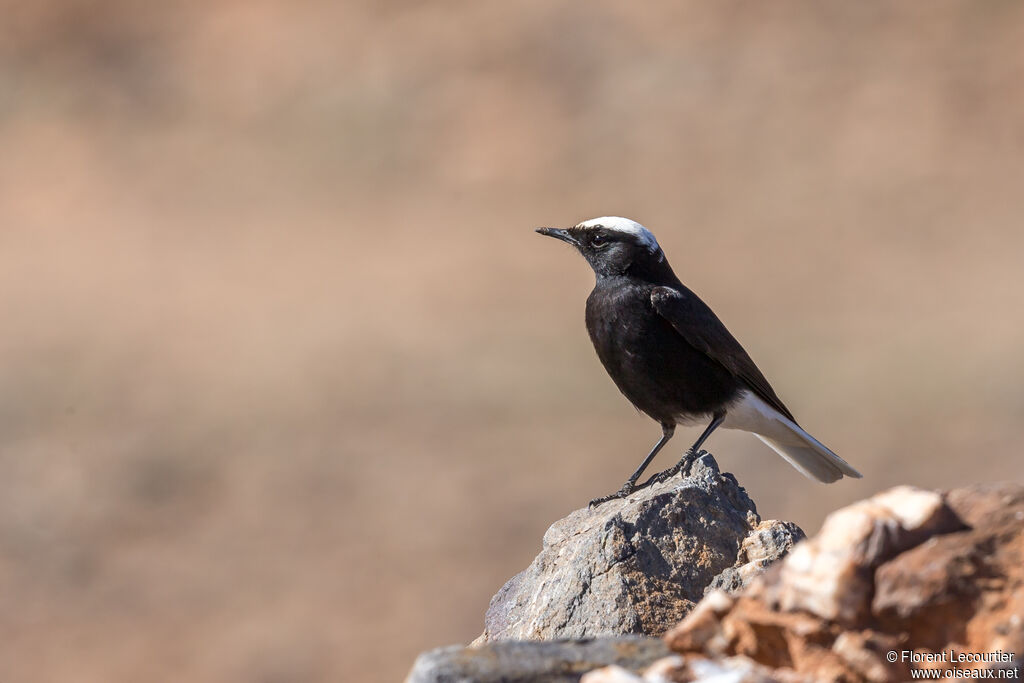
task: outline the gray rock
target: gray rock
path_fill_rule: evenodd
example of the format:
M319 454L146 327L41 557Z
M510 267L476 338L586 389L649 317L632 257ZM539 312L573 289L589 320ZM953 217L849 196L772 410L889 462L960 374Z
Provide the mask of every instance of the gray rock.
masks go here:
M419 655L405 683L576 683L585 672L614 663L631 671L639 671L669 653L663 640L631 636L623 636L588 640L543 642L506 641L485 644L478 647L451 646L426 652Z
M785 555L798 542L807 538L801 528L792 522L770 520L759 523L744 540L738 555L736 564L715 577L705 589L705 594L716 589L732 593L740 590L777 559Z
M711 585L736 590L768 564L786 553L804 534L793 523L761 522L754 504L730 473L721 473L713 458L707 453L695 462L690 474L644 489L622 500L608 502L594 509L580 509L552 525L544 536L543 549L528 568L510 580L493 598L485 618L485 630L476 644L497 640L546 640L628 634L661 635L683 618Z

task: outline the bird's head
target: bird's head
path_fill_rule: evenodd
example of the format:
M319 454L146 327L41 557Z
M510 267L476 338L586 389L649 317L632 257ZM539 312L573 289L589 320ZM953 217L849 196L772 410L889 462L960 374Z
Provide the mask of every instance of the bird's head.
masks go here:
M631 274L641 275L648 272L655 273L667 267L664 255L654 235L641 224L629 219L620 217L601 217L582 222L571 228L565 229L543 227L536 230L540 234L556 238L575 246L591 266L598 277Z

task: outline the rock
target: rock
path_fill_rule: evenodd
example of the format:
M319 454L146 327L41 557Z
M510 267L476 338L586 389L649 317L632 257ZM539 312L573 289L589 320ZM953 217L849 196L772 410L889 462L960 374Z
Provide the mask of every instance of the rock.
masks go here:
M587 671L615 663L625 672L638 671L668 654L667 646L659 639L630 636L571 641L539 642L508 641L489 643L476 647L455 646L437 649L419 655L405 683L575 683Z
M717 575L705 589L705 595L714 590L737 591L747 584L771 564L785 554L799 541L805 538L804 532L795 523L771 520L759 523L743 541L734 566Z
M1018 665L1024 649L1024 486L1007 484L983 486L951 492L947 497L948 505L957 516L972 527L967 531L933 538L881 566L876 573L875 590L871 610L884 630L905 632L911 641L933 651L940 652L949 644L984 645L986 649L1017 653Z
M813 680L880 681L910 680L912 667L981 672L1010 667L1019 678L1024 639L1024 485L1004 484L958 489L945 494L906 487L892 489L831 514L816 537L797 546L792 553L733 596L712 591L683 622L666 634L666 642L688 662L711 659L718 664L740 657L762 668L750 675L803 676ZM913 655L938 653L948 661L935 664L909 661ZM986 661L950 661L950 652L968 655L975 660L987 653ZM700 680L681 670L672 680Z
M819 683L821 680L786 670L773 670L744 657L731 657L714 660L697 657L685 659L676 655L658 660L640 675L614 665L595 670L583 676L580 683L661 683L706 681L710 683Z
M580 679L582 683L644 683L644 678L637 674L621 667L617 665L611 665L590 672L586 674Z
M781 567L783 576L771 598L785 611L805 610L824 618L847 624L854 624L866 614L871 588L871 573L877 566L899 553L918 544L930 535L963 528L963 524L944 503L941 494L905 486L895 488L844 508L828 516L816 538L798 548Z
M691 610L710 587L737 591L773 561L785 555L805 534L793 523L760 520L753 502L730 474L721 473L713 458L706 454L697 460L689 475L646 488L622 500L608 502L594 509L580 509L552 525L544 536L543 549L528 568L510 580L493 598L485 618L485 630L476 643L500 640L544 640L624 634L661 635Z
M409 681L557 681L582 679L584 683L653 683L707 681L739 683L884 682L910 680L915 669L946 678L1021 678L1024 653L1024 484L974 486L943 493L899 486L831 514L816 537L787 550L802 533L787 523L760 521L750 500L730 475L720 473L710 457L704 457L688 478L675 480L594 511L579 510L549 529L541 555L493 599L483 639L550 637L630 629L655 633L672 613L690 611L684 620L667 633L664 640L676 654L665 657L643 639L619 638L555 642L488 642L480 648L451 648L422 655Z

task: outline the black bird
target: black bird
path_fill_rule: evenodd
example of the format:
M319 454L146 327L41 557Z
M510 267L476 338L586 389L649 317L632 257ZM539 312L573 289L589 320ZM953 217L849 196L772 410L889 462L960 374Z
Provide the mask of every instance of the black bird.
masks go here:
M653 234L635 221L619 217L604 217L588 220L568 229L538 228L536 232L565 241L577 248L595 272L597 282L586 303L586 326L599 358L618 388L636 408L661 424L663 436L617 493L590 501L592 505L631 494L644 470L673 435L676 425L708 422L708 426L678 464L651 478L642 487L688 470L704 441L719 426L753 433L806 476L828 484L846 476L859 478L863 475L801 428L744 349L707 305L678 280Z

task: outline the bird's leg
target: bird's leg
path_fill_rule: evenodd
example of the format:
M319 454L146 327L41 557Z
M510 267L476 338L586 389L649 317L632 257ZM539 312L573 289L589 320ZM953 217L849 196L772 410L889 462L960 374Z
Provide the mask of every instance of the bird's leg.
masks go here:
M643 486L647 486L656 483L660 483L665 481L681 471L685 474L689 474L691 467L698 456L700 447L703 443L717 427L721 425L724 420L726 415L724 411L720 411L714 414L712 421L692 446L686 452L678 463L672 467L651 477Z
M662 426L663 434L661 438L654 446L649 453L636 470L623 485L618 492L602 497L590 501L589 506L594 507L606 501L625 497L637 489L636 482L650 463L664 446L673 436L675 428L675 424L663 423ZM647 486L650 482L639 487Z

